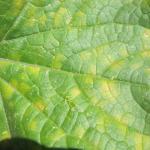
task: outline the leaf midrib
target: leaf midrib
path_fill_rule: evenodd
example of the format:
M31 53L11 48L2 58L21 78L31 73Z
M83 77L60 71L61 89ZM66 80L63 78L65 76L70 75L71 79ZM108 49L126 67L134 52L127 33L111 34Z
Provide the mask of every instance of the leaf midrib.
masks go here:
M72 28L73 29L80 29L93 28L97 26L101 26L102 27L106 25L119 25L121 26L126 25L128 27L138 26L142 28L146 28L138 24L127 24L116 22L106 22L108 23L95 24L80 26L72 26L68 25L60 27L51 27L50 29L42 30L39 32L35 32L30 34L22 35L12 38L8 39L4 39L0 41L0 43L14 40L28 37L33 35L49 32L51 32L55 30L68 29Z
M93 79L95 78L99 79L103 79L114 82L121 82L129 84L133 84L139 86L150 87L150 85L145 83L143 83L132 81L124 80L126 79L112 78L108 77L103 74L101 75L96 74L84 73L70 72L72 71L58 69L56 68L52 68L42 65L32 64L25 62L12 60L3 58L0 58L0 60L2 60L12 63L16 64L20 64L24 66L28 66L35 67L43 68L43 69L51 71L55 71L59 73L64 73L69 74L75 76L89 76L93 78Z

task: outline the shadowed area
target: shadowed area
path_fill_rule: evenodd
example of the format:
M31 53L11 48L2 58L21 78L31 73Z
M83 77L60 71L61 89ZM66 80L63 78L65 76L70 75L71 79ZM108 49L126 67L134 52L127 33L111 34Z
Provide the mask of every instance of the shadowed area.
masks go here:
M69 149L65 148L48 148L33 141L28 139L20 138L13 138L11 139L7 139L0 142L0 150L76 150L78 149L68 148Z

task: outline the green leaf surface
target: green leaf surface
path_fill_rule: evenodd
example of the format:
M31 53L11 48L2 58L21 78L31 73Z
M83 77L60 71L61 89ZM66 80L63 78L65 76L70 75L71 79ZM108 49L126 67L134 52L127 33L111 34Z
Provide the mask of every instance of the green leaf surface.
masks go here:
M19 137L31 139L39 143L49 147L66 147L96 150L150 150L150 0L0 0L0 140L12 137Z

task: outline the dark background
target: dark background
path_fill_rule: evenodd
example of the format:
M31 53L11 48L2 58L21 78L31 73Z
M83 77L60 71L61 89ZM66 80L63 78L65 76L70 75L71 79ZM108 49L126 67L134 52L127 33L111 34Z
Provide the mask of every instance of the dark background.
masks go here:
M0 150L78 150L76 149L70 148L66 149L62 148L48 148L35 142L31 140L20 138L14 138L10 139L4 140L0 142Z

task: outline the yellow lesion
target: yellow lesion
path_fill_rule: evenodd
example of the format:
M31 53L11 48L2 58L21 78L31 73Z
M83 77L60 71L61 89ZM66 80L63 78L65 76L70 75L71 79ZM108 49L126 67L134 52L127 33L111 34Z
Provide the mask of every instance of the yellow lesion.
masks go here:
M65 134L63 130L58 129L52 133L49 138L51 139L52 137L52 140L56 142L57 141L63 137L64 135L65 137Z
M92 78L89 74L89 76L85 76L84 81L86 84L92 84L93 86L93 76Z
M11 11L11 15L15 16L18 15L18 14L26 3L25 2L24 0L23 1L21 0L12 0L12 4L11 5L13 6Z
M107 94L110 93L109 90L108 84L107 81L103 80L99 83L100 85L99 86L101 91L103 91L102 95L106 95L106 92ZM110 94L109 94L109 95L110 95Z
M119 94L119 90L115 84L116 83L111 83L113 82L109 81L104 80L100 82L100 91L102 91L102 93L101 93L103 98L107 100L103 101L101 101L100 104L105 106L106 104L111 102L112 103L118 100L116 99L118 98L120 93Z
M86 13L85 15L82 11L78 11L75 15L75 22L74 23L78 25L82 26L86 25Z
M140 150L149 150L150 146L150 136L144 135L142 135L143 139L142 141L143 149ZM139 150L139 149L138 148L138 150Z
M10 84L14 87L18 89L23 93L25 94L26 93L30 91L31 91L31 86L29 85L25 82L19 80L13 79L11 79L10 82Z
M42 15L39 19L40 23L43 25L45 25L47 20L47 19L46 15Z
M90 65L88 70L90 74L91 73L92 75L96 75L96 64L91 64L93 65Z
M14 54L10 54L10 57L16 61L19 61L21 57L21 55L17 53L12 53Z
M42 111L46 108L46 104L40 100L41 101L38 100L35 102L35 106L41 111Z
M32 121L28 124L29 129L34 130L38 129L37 128L37 122L34 120Z
M120 132L123 137L127 136L126 135L127 129L127 127L123 125L120 125L116 127L119 127Z
M11 79L10 82L14 87L18 87L18 81L15 79Z
M4 85L2 86L3 88L3 95L5 99L10 99L14 93L14 91L12 87L10 86Z
M18 80L25 81L29 80L28 79L28 78L27 74L23 71L22 73L18 74Z
M54 24L57 28L58 27L65 24L69 24L71 19L71 15L69 15L69 13L67 9L63 7L60 7L60 8L56 13L54 17Z
M150 30L149 29L145 29L144 32L144 37L146 38L150 38Z
M5 60L1 59L0 60L0 70L4 70L5 69L10 65L13 63L11 62L9 62Z
M125 115L121 117L120 122L123 122L127 124L131 124L131 121L132 123L135 119L135 118L132 114L128 113L125 114Z
M22 0L13 0L13 2L16 7L17 8L21 8L24 3L23 4Z
M6 139L11 137L10 132L6 130L7 131L3 131L1 134L1 138L0 136L1 139Z
M100 100L96 97L92 97L91 99L91 103L95 106L99 106L99 104Z
M58 54L53 58L52 63L52 67L56 69L60 69L61 68L63 63L65 60L66 59L64 55L60 54Z
M35 18L30 18L30 19L26 21L26 26L30 27L34 27L36 25L37 21Z
M38 11L34 8L33 8L29 10L26 14L25 26L30 27L34 27L38 21L39 18L36 18L36 11Z
M81 93L80 89L76 87L75 86L72 90L71 88L70 95L73 99L74 98L80 95Z
M77 137L82 138L82 137L84 134L86 130L82 127L80 126L76 127L76 129L74 131L74 133Z
M25 94L26 93L30 91L31 91L31 86L24 82L22 82L18 85L20 86L18 87L21 91L21 92Z
M96 125L96 129L101 132L105 132L105 124L104 119L100 118L97 122Z
M124 64L124 62L122 61L118 62L116 62L112 64L112 68L115 70L119 70L123 68Z
M141 56L146 57L150 57L150 51L145 51L141 53Z
M117 87L116 83L110 82L108 84L110 91L110 92L112 95L112 96L114 99L115 100L119 97L120 93L119 91L119 87Z
M142 135L137 133L135 136L135 143L136 141L135 145L135 149L138 150L142 150L143 149L142 144L143 140L142 142Z
M92 54L89 52L83 53L85 52L81 53L80 52L80 56L81 60L85 61L86 59L86 61L91 58Z
M26 68L27 71L33 75L38 76L40 72L40 67L36 66L32 67L34 66L30 66Z
M134 71L135 70L139 68L143 65L143 62L138 62L136 63L131 65L131 67Z
M110 101L108 100L103 99L99 99L99 100L96 105L98 107L102 108L102 109L107 107L110 103Z
M144 68L144 73L147 73L145 74L150 75L150 68L146 68L145 70Z

